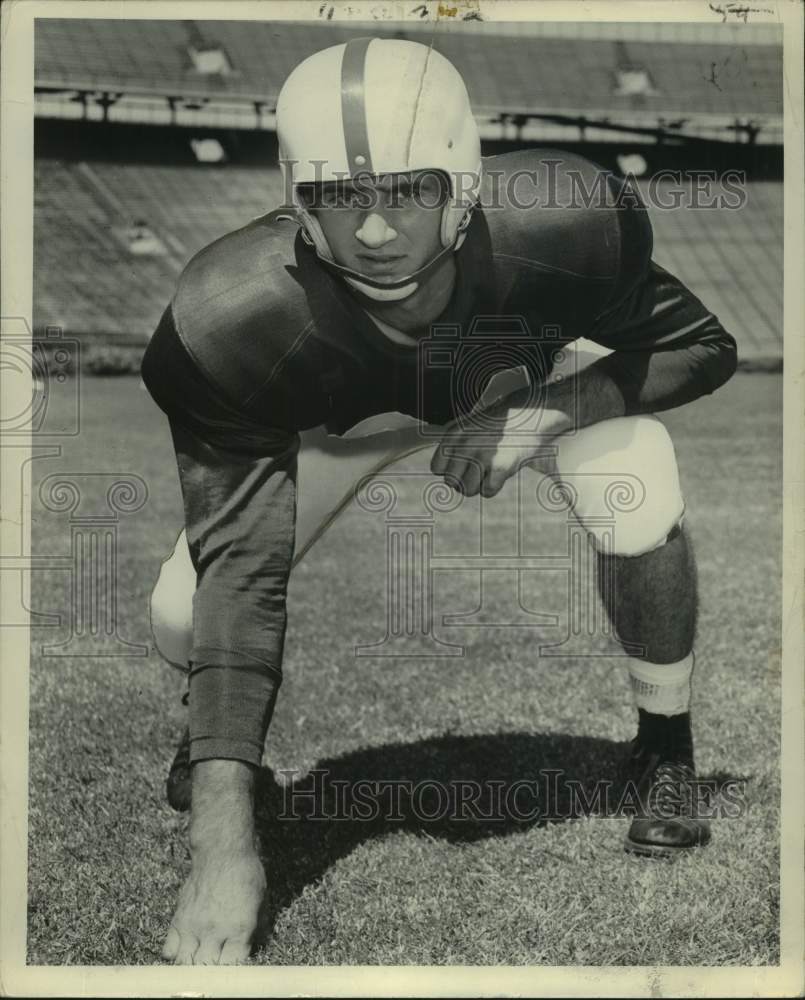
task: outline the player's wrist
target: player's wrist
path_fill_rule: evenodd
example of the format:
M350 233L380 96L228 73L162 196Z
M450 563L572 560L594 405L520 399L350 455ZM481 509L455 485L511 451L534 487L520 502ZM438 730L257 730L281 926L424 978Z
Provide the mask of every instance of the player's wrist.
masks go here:
M496 406L496 415L505 419L507 426L520 437L531 432L539 443L543 444L548 440L573 428L573 408L563 396L535 398L532 388L528 386L516 390L501 399Z
M192 813L189 834L189 842L194 858L202 858L208 854L218 854L222 851L234 852L254 849L254 767L242 761L214 759L197 762L193 767Z

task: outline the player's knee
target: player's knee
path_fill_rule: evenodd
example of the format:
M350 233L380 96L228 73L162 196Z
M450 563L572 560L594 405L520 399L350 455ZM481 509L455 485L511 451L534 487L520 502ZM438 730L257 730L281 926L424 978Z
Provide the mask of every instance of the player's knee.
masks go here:
M557 462L560 478L572 498L574 514L590 535L599 551L625 556L637 556L661 547L680 524L685 510L673 443L667 429L656 417L648 415L603 421L560 439Z
M184 672L188 669L193 638L192 615L192 603L195 590L195 574L182 536L174 552L162 565L160 574L151 596L150 609L152 635L157 650L166 661Z

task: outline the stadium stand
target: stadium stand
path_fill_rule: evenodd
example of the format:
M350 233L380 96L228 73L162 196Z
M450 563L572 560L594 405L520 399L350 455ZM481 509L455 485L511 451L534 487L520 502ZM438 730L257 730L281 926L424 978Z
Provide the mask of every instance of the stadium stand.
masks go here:
M141 344L151 334L185 262L203 245L283 202L269 113L285 76L299 61L319 48L369 33L431 41L465 76L476 115L500 123L501 131L487 134L486 153L528 144L528 115L550 115L575 121L570 142L542 136L541 143L576 150L610 167L630 159L644 162L646 176L665 166L748 169L747 203L740 211L652 210L656 260L683 279L737 336L744 360L782 357L782 52L774 25L743 33L738 25L610 25L549 23L524 25L466 24L373 24L37 18L35 53L36 120L34 326L39 334L50 324L86 338ZM138 95L164 110L163 116L115 120L115 100ZM222 163L196 163L190 140L214 138L221 145ZM177 107L197 115L218 101L224 117L212 124L175 116ZM648 130L620 133L607 132L606 123L628 122ZM247 117L226 119L226 101Z
M277 169L251 167L163 166L39 159L36 163L35 264L36 283L35 326L60 325L69 333L100 333L142 340L149 336L173 291L174 282L185 261L207 243L282 203L282 184ZM713 309L739 340L744 358L777 357L782 352L782 186L774 181L748 184L746 205L740 210L655 209L650 212L655 231L655 259L678 276ZM132 252L126 235L138 221L147 224L164 248L162 255L142 256ZM668 203L670 182L660 185L661 198Z
M716 46L709 44L550 37L520 37L479 30L425 32L373 23L372 34L429 40L463 72L476 113L562 111L611 116L635 111L674 116L695 114L753 117L782 114L782 51L775 45ZM36 87L56 90L105 87L183 97L226 95L273 104L285 77L298 62L320 48L366 33L366 27L289 23L39 19L35 44ZM191 52L223 50L230 70L205 74L198 69ZM620 84L623 71L645 71L650 83L636 92Z

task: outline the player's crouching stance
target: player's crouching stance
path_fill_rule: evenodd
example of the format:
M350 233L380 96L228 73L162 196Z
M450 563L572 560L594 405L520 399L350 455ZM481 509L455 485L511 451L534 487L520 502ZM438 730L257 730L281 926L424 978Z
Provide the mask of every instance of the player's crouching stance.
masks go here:
M615 579L614 587L601 587L620 641L644 652L628 661L640 721L633 754L644 797L664 782L685 788L694 776L689 704L696 611L696 578L672 443L654 412L684 404L720 386L735 370L735 342L694 296L651 261L651 231L644 210L618 205L614 180L605 205L519 208L509 200L511 176L553 163L554 201L567 197L573 171L592 189L598 168L574 155L523 151L481 162L478 135L461 77L440 54L408 41L362 39L319 52L290 74L276 109L281 150L289 165L295 219L274 212L215 242L190 263L150 345L142 368L147 386L170 419L185 503L186 530L161 572L151 607L156 641L165 658L189 671L189 736L172 769L168 795L175 806L188 808L192 772L191 871L167 936L163 954L178 963L226 963L247 958L266 879L255 846L252 793L281 673L287 575L365 475L432 441L420 428L444 428L430 468L467 494L491 497L525 465L573 483L575 514L599 546L600 577ZM527 384L479 398L457 385L450 365L421 368L417 346L436 320L466 333L477 317L515 318L529 330L539 358ZM626 846L641 853L669 855L707 843L710 831L683 802L673 812L633 820ZM645 501L616 521L614 551L603 551L596 482L612 474L637 477L645 489ZM560 382L549 377L553 360L539 346L540 332L550 326L569 342L584 337L606 350ZM477 371L508 367L495 339L474 345ZM485 413L480 434L466 413ZM557 445L556 462L544 457L546 442Z

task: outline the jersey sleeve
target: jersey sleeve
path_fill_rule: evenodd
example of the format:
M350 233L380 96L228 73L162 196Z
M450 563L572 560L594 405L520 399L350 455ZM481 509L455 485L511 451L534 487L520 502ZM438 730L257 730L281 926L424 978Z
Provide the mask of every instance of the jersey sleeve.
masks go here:
M734 338L724 329L719 321L683 283L652 260L653 238L647 211L637 201L636 192L629 192L629 201L614 209L617 218L618 246L617 270L610 296L587 336L592 340L614 351L596 364L617 383L625 401L627 415L656 412L682 405L714 391L731 377L737 366L737 346Z
M169 418L182 490L188 543L198 580L193 609L194 629L190 681L191 760L226 756L259 765L268 718L280 682L286 621L286 595L294 544L296 460L299 440L295 432L258 426L220 397L187 357L177 336L169 308L152 339L143 363L143 381Z

